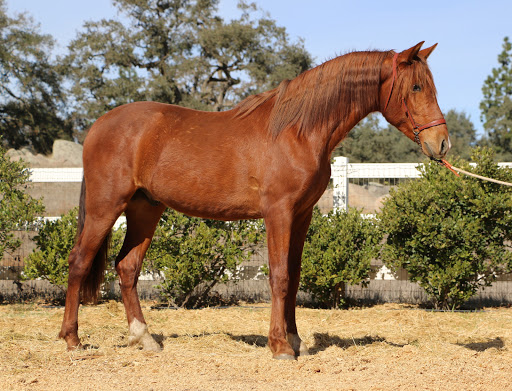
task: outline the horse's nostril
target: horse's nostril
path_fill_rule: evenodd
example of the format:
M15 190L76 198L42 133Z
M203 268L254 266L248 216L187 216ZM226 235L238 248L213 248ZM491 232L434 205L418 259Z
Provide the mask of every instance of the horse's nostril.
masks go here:
M441 145L440 153L443 155L447 153L448 149L448 143L443 138Z

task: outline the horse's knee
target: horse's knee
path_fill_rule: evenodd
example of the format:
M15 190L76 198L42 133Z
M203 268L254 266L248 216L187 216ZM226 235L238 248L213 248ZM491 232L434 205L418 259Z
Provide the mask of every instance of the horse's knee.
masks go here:
M287 297L290 289L290 281L288 276L279 276L271 275L269 281L272 291L272 295L275 297L283 298L283 299Z
M118 274L120 279L120 283L121 287L130 287L134 285L137 281L140 270L136 262L132 262L128 259L122 260L124 261L116 263L116 270Z

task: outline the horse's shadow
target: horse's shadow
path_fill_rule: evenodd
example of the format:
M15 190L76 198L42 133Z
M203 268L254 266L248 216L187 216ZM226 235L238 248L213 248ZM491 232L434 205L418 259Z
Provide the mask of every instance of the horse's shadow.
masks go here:
M309 350L310 354L316 354L319 352L323 351L332 346L338 347L345 350L353 346L362 347L376 343L385 343L391 346L398 347L402 347L406 344L398 344L391 342L380 336L372 336L368 335L358 338L341 338L335 335L331 335L327 333L314 333L314 345Z
M228 332L228 336L232 339L238 342L242 342L252 346L262 347L266 347L268 343L268 338L265 336L252 334L248 335L233 335L229 333Z
M314 355L332 346L335 346L343 349L347 349L352 346L363 346L370 345L376 342L383 342L389 345L397 347L402 347L406 345L398 344L386 341L385 338L378 336L365 336L361 338L340 338L339 336L331 335L327 333L314 333L314 342L313 346L309 348L309 354ZM236 335L228 334L233 340L245 343L252 346L262 347L266 347L268 343L268 339L266 336L250 334L252 335Z
M488 339L487 341L483 342L476 342L464 344L462 343L457 343L458 346L461 346L474 351L478 352L482 352L488 349L495 348L499 350L503 349L505 345L504 341L499 337L492 339Z

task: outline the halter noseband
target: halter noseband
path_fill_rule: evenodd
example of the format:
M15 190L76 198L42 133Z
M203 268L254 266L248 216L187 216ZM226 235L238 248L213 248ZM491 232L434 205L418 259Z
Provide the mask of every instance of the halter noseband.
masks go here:
M416 123L405 102L405 98L402 98L402 107L407 117L410 121L413 128L414 137L414 141L421 146L419 135L423 130L443 124L446 124L446 120L443 118L435 120L423 125L420 125ZM395 53L393 57L393 66L392 84L388 96L384 110L386 110L390 101L394 85L397 75L397 63L398 53Z

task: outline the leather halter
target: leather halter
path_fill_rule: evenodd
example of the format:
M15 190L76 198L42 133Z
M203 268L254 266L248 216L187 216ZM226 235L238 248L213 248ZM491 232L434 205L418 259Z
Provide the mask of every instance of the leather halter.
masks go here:
M402 107L407 117L410 121L413 128L414 137L414 141L421 146L419 135L423 130L440 125L446 124L446 120L443 118L435 120L423 125L420 125L415 122L411 112L409 111L404 98L402 98ZM384 110L386 110L390 101L394 86L397 75L397 60L399 53L395 53L393 57L393 69L392 82Z

